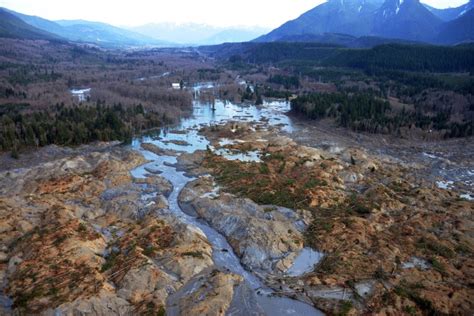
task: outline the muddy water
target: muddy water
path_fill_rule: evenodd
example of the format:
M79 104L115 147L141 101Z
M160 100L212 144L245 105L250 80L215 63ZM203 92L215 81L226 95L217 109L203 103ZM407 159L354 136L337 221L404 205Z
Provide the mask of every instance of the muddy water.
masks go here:
M289 132L293 130L292 122L285 114L290 108L289 103L280 101L266 103L262 108L251 105L243 106L217 101L214 106L195 101L192 116L181 121L179 125L173 128L161 131L156 135L135 139L132 144L133 148L143 153L150 163L131 172L136 177L144 177L148 174L145 168L156 169L162 171L161 175L170 181L174 188L169 198L169 211L177 218L206 236L213 248L213 258L216 265L220 268L243 276L247 284L257 295L257 302L267 315L323 315L322 312L305 303L287 298L272 296L270 290L264 287L263 283L258 278L243 267L224 236L205 223L183 212L178 202L178 196L185 185L194 179L186 176L180 171L173 167L177 160L174 156L158 156L141 148L141 143L152 143L161 148L181 152L193 153L197 150L205 150L210 144L206 138L198 134L200 127L216 124L222 124L228 121L259 122L264 121L271 125L278 125L285 131ZM319 260L322 255L309 249L304 249L289 272L293 276L308 272ZM240 315L239 311L229 311L233 315ZM210 88L210 84L206 84L204 88ZM198 91L201 87L197 86L194 91ZM239 157L228 157L232 159L239 159Z

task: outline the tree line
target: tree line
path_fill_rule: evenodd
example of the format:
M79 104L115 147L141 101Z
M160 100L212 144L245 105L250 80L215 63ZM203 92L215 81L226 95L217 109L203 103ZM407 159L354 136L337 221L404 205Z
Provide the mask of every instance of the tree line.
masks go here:
M474 120L466 120L462 122L452 121L451 119L452 109L448 108L447 109L439 110L435 116L429 116L423 113L422 109L416 107L414 111L408 111L404 108L401 110L394 110L388 101L379 98L371 94L363 93L349 94L351 93L314 93L301 96L291 101L291 108L294 113L300 114L310 119L318 119L330 117L335 119L338 125L358 131L373 133L400 133L400 129L404 127L408 128L415 127L425 130L431 130L444 131L444 138L473 136L474 128Z
M369 72L384 70L400 70L430 72L472 72L474 69L474 46L462 46L454 47L442 46L420 45L387 44L368 49L355 49L339 50L332 56L323 62L325 65L363 69Z
M108 106L103 102L98 101L95 106L86 105L67 107L61 104L56 105L53 110L29 112L23 111L19 113L15 111L3 114L0 123L0 151L12 151L12 155L16 156L19 150L26 147L39 147L51 144L73 146L98 141L111 141L115 140L129 142L134 134L145 129L157 127L170 121L165 115L145 111L142 105L131 106L126 108L119 104Z
M240 63L244 61L257 64L278 63L291 61L296 62L307 61L313 65L356 68L368 71L393 70L399 70L429 72L474 72L474 45L465 45L452 47L447 46L393 44L385 44L366 49L352 49L330 44L273 42L274 43L252 43L252 45L243 45L238 52L229 58L230 63Z

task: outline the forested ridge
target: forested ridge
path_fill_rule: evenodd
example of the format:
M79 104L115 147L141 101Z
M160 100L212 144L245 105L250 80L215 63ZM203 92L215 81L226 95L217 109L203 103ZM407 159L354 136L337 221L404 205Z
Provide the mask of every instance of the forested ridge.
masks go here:
M400 128L410 128L415 127L426 130L431 129L439 131L444 131L444 138L473 136L474 126L474 120L467 120L462 122L452 121L451 118L452 111L450 108L437 111L437 114L433 116L428 116L419 108L415 107L415 111L410 111L404 108L400 110L393 108L388 101L379 98L371 94L363 93L350 94L346 93L316 93L298 97L291 102L291 110L295 113L301 114L310 119L334 118L339 125L345 127L358 131L373 133L400 133Z
M73 146L98 141L128 141L135 135L147 130L175 122L182 116L188 114L192 105L192 94L185 91L171 89L171 83L192 77L208 78L212 74L212 70L198 72L202 65L192 60L185 60L187 67L179 67L187 70L173 75L172 71L178 67L174 63L179 59L165 58L170 64L166 65L163 59L168 55L160 55L152 52L145 56L137 52L121 51L104 51L65 43L26 41L0 39L0 55L3 59L0 63L0 152L11 151L15 156L25 148L32 148L54 144L64 146ZM84 90L88 92L80 97L73 94L73 90Z
M451 47L445 46L415 45L387 44L368 49L354 49L340 50L322 63L326 65L358 68L366 70L378 69L385 70L401 70L431 72L449 72L474 71L474 46L470 45Z
M60 105L56 105L53 111L19 112L18 106L14 105L16 109L5 113L7 106L2 107L0 142L0 151L12 151L14 155L22 148L44 146L52 144L68 146L73 146L96 141L108 141L117 140L126 142L130 141L133 135L145 129L157 127L168 121L166 117L151 113L145 113L143 106L139 105L125 108L120 104L109 106L102 102L97 102L96 106L86 105L67 107ZM23 104L23 108L29 107Z
M257 68L269 69L263 95L271 97L282 97L299 96L292 103L293 112L312 119L333 118L340 125L357 131L400 134L401 130L417 128L425 134L435 132L431 137L464 137L473 135L474 117L474 45L442 46L419 44L389 43L369 48L350 48L334 45L302 42L294 43L272 42L240 46L226 62L251 72L252 67Z
M312 43L293 43L275 42L255 44L241 47L233 53L229 60L234 62L243 60L250 63L279 63L283 61L307 61L315 65L325 66L346 67L368 70L372 69L391 70L426 71L431 72L449 72L470 71L474 70L474 45L444 46L395 44L384 44L370 48L358 49L341 47L336 45Z

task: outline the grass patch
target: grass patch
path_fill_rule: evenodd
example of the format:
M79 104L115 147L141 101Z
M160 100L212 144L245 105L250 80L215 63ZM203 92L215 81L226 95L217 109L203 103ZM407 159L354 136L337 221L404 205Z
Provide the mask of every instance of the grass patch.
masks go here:
M282 153L276 152L277 153L272 153L268 155L265 156L264 160L268 161L273 160L285 161L285 157Z
M61 235L55 240L54 240L53 244L57 247L63 243L68 237L67 235Z
M404 312L409 315L413 315L413 316L417 314L417 309L413 306L404 306L403 309Z
M431 258L429 261L432 266L434 270L444 275L446 274L446 269L445 265L440 262L435 258Z
M44 290L40 287L36 287L30 292L25 292L15 298L14 302L13 307L27 308L29 304L29 302L35 299L35 298L42 297L44 294Z
M387 280L389 277L389 275L381 266L377 268L373 275L375 279L380 280Z
M311 189L315 187L322 186L326 186L328 185L327 181L314 178L313 178L309 180L304 184L304 188L307 189Z
M350 311L353 309L353 305L351 301L343 301L340 306L340 310L338 314L336 315L343 316L349 315Z
M80 223L77 230L79 234L80 233L84 233L87 232L87 228L85 224L84 223Z
M204 259L204 256L202 252L198 251L191 251L189 252L185 252L181 255L186 256L196 258Z
M262 163L260 166L260 170L259 168L260 173L266 175L270 174L270 171L268 165L266 163Z
M348 211L354 213L358 215L366 215L371 213L372 209L377 208L377 206L375 203L364 197L356 195L357 194L352 194L347 200L346 202Z
M154 256L154 253L155 255L157 249L153 246L149 245L151 246L148 246L144 249L143 254L148 257L150 257Z
M111 252L106 258L106 262L102 265L101 270L102 273L107 271L111 269L117 262L118 257L118 253L114 252Z
M403 280L400 284L395 287L394 291L398 296L406 298L412 301L422 310L429 315L436 315L438 314L432 302L426 299L421 297L418 291L424 287L419 284L411 284Z
M445 258L453 258L455 254L453 250L446 246L436 241L421 237L417 242L416 247L427 252L441 256Z
M318 273L325 274L331 274L335 272L339 264L340 259L338 253L332 253L334 254L329 254L323 257L323 258L316 267L315 271Z

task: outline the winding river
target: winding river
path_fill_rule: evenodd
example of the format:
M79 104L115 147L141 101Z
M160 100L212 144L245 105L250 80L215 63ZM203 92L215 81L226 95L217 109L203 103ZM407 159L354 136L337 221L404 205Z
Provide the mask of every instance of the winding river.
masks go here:
M291 120L285 114L290 108L289 102L277 101L270 102L261 107L250 105L243 106L217 100L213 109L210 105L196 100L193 105L193 115L183 120L170 131L163 130L157 135L138 138L133 141L132 147L140 152L151 162L132 171L134 177L145 177L150 169L160 170L162 176L170 181L173 185L173 190L169 198L169 211L182 222L206 236L213 248L213 258L215 265L225 271L230 271L239 275L243 276L249 288L256 292L257 302L266 314L274 316L283 315L325 315L312 306L303 302L283 297L271 296L271 290L265 287L261 280L243 267L225 237L204 222L186 214L182 210L178 202L178 198L181 191L193 178L185 176L184 172L177 170L173 165L177 162L177 158L173 156L159 156L141 148L141 143L152 143L163 149L192 153L198 150L205 150L210 143L204 136L198 134L200 127L216 124L222 124L228 121L258 122L265 121L270 125L279 125L285 132L290 132L294 129ZM301 261L294 264L293 273L304 272L307 266L312 267L319 259L317 253L306 249L300 256ZM237 304L233 303L228 311L228 315L242 315ZM194 87L195 92L199 92L201 88L212 88L212 84L208 83ZM238 295L243 297L244 302L238 302L245 304L245 295ZM221 251L225 249L230 251Z

